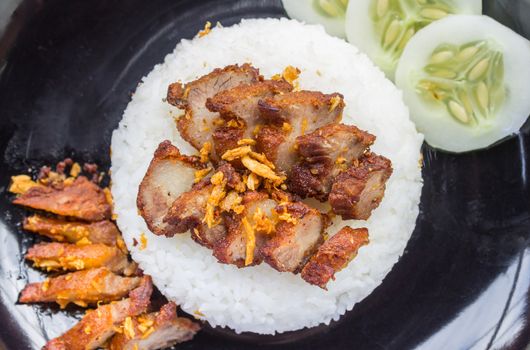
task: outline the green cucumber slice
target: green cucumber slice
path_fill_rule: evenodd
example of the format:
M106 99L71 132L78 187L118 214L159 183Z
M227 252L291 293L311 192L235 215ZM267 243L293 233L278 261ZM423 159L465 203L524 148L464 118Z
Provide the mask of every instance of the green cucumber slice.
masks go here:
M393 81L396 67L403 51L408 42L419 30L433 22L451 14L482 14L482 0L356 0L349 3L346 16L346 34L349 41L367 54L385 73Z
M454 152L463 152L486 147L507 136L517 132L530 114L530 98L527 87L530 80L530 42L510 29L486 16L456 15L447 17L434 23L423 29L410 40L401 57L396 73L396 85L403 90L404 100L410 109L412 119L420 132L424 133L426 141L434 147Z

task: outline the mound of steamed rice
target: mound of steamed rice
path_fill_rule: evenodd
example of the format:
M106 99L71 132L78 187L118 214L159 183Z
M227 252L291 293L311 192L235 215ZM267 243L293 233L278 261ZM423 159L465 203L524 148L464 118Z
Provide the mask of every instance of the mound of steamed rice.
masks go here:
M295 330L336 320L374 290L399 259L415 226L422 183L419 161L422 136L416 132L400 92L367 57L345 41L328 36L320 26L312 26L285 19L243 20L239 25L225 28L215 28L205 37L182 41L165 60L154 68L138 87L112 139L112 189L119 226L134 259L146 273L152 275L154 282L164 295L177 303L187 312L207 321L213 326L227 326L238 332L248 331L265 334ZM297 275L275 271L266 264L242 269L218 263L209 250L193 242L187 233L172 238L158 237L149 232L136 207L138 186L159 142L169 138L183 153L197 153L178 135L174 120L181 112L163 101L169 84L176 81L186 82L208 73L215 68L245 62L253 63L266 78L280 72L289 64L301 69L300 84L303 89L343 93L347 105L342 122L354 124L378 136L373 151L392 159L394 172L388 183L384 200L368 221L348 221L348 225L369 228L371 243L360 249L358 256L328 284L328 292L308 284ZM333 234L345 223L337 220L328 233Z

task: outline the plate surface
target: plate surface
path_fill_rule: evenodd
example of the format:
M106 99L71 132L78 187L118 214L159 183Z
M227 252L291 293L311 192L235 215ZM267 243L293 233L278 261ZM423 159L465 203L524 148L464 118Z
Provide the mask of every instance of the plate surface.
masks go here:
M49 1L27 0L21 5L0 45L0 53L8 51L7 62L0 76L0 318L0 349L32 349L45 338L55 336L75 322L73 318L52 308L15 305L18 294L28 280L43 278L21 261L21 256L36 240L18 227L25 211L11 205L6 190L10 176L40 165L52 164L68 156L78 161L93 161L108 169L110 137L139 80L169 53L180 39L193 37L206 21L231 25L243 18L286 16L278 0L181 1L171 0L57 0ZM497 348L522 349L530 342L529 308L530 260L530 197L529 176L530 126L528 122L519 134L487 150L459 155L446 154L424 146L424 188L417 226L404 255L378 289L337 322L329 326L272 336L236 335L226 330L206 329L191 342L180 345L179 349L246 349L257 343L264 349L345 349L480 349ZM530 37L530 0L484 1L485 12L526 36ZM79 316L80 310L71 310Z

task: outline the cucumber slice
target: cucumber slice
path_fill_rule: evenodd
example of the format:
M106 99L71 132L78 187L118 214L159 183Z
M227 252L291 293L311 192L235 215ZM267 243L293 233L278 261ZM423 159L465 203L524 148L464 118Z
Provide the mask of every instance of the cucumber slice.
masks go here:
M346 34L349 41L363 51L384 71L388 78L393 80L396 67L403 50L412 36L425 26L450 14L482 14L482 0L356 0L349 3L346 16Z
M517 132L530 114L530 98L527 87L530 80L530 42L508 28L486 16L456 15L447 17L434 23L423 29L411 39L403 53L396 72L396 85L403 90L405 103L409 106L412 118L420 132L424 133L426 141L432 146L454 152L462 152L486 147L511 134Z
M348 4L348 0L282 0L284 8L290 17L311 24L322 24L325 28L328 34L342 38L346 38L344 27L345 25L345 14Z

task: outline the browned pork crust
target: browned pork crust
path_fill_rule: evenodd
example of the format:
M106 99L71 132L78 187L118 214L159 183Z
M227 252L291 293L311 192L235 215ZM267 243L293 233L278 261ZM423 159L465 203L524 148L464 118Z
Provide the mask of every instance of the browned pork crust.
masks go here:
M296 138L296 148L301 161L292 168L289 178L289 189L302 197L315 197L322 201L326 201L334 179L341 171L345 170L353 164L365 153L375 140L375 136L361 130L356 127L342 124L328 124L308 134Z
M42 350L90 350L97 349L104 345L115 333L118 328L124 321L128 317L133 317L146 312L150 304L150 299L153 288L150 276L144 276L139 286L129 294L129 298L109 304L100 306L94 310L89 310L81 320L73 327L62 335L49 341Z
M327 284L330 279L334 279L334 274L344 268L357 254L360 247L369 243L368 232L366 228L353 229L349 226L345 226L332 237L322 244L301 271L301 277L307 282L325 289Z
M247 138L251 137L256 126L260 124L260 113L258 103L261 99L269 98L277 94L281 94L289 92L293 89L292 85L284 80L266 80L264 81L248 84L242 84L233 88L226 90L220 92L213 97L207 100L206 105L209 110L213 112L218 112L223 119L228 120L236 120L242 127L242 137Z
M193 183L195 171L206 167L198 157L182 155L177 147L173 146L169 140L161 142L154 154L154 156L140 185L137 200L137 206L140 213L144 219L150 231L158 235L172 236L177 233L184 232L170 223L163 221L171 206L177 197L189 186Z
M52 242L54 243L43 243L37 244L29 248L25 258L33 262L35 267L41 268L50 271L55 271L60 270L71 271L102 267L106 267L113 272L120 273L133 273L128 269L132 268L131 264L128 262L127 257L118 247L101 244L78 245L74 244Z
M256 82L262 79L258 70L248 64L242 65L234 65L228 66L222 69L216 69L210 73L182 86L177 83L170 85L168 92L167 101L178 108L185 109L185 115L179 118L177 122L178 129L182 137L198 150L202 148L205 143L212 142L211 135L215 127L214 121L220 115L215 112L210 112L205 105L208 98L211 98L221 91L235 87L241 84Z
M286 271L296 273L301 269L308 259L316 250L323 241L322 235L326 225L326 220L318 211L301 202L295 202L279 205L276 209L276 213L286 215L292 219L292 221L282 220L276 225L276 233L268 242L264 244L260 251L266 262L278 271Z
M122 277L114 273L105 267L74 272L59 276L50 278L43 282L28 284L22 291L19 298L19 302L23 303L56 302L63 308L70 303L85 307L89 304L93 305L99 302L107 303L112 301L119 300L128 295L128 293L139 285L141 278L137 277Z
M110 219L111 215L111 206L108 202L102 189L98 186L83 176L79 176L71 185L66 185L61 188L38 186L33 187L13 201L14 204L20 205L34 209L46 211L63 216L67 216L89 221L97 221Z
M337 215L341 215L343 219L354 219L365 220L369 218L373 210L378 207L383 197L386 186L386 182L393 172L392 168L391 161L385 157L372 154L367 154L361 161L359 165L350 167L349 169L337 176L333 183L329 199L330 204L333 210Z
M195 334L199 331L200 327L197 323L185 318L177 318L176 305L171 302L161 307L160 312L145 314L132 318L131 326L126 329L124 324L123 331L114 335L109 345L109 350L134 350L138 349L147 350L153 350L169 348L178 343L191 340Z
M232 212L224 214L224 220L227 231L226 237L220 240L214 245L213 254L221 263L229 264L233 264L239 267L245 267L246 249L246 234L243 222L244 217L250 226L254 227L256 223L254 219L254 215L258 209L263 213L273 226L271 232L262 232L257 229L254 230L256 244L254 249L252 262L247 265L256 265L262 262L262 257L260 253L260 248L266 241L274 229L275 221L273 217L273 210L278 203L274 200L269 198L268 193L253 191L248 191L243 196L241 204L245 207L243 211L240 215Z
M61 219L51 218L40 215L33 215L24 219L23 228L28 231L34 232L60 242L76 243L84 240L88 243L100 243L108 245L116 245L117 241L121 238L119 230L114 223L108 220L90 223L75 221L68 221Z
M258 104L261 118L275 127L263 127L258 131L257 142L257 149L266 154L279 170L287 174L298 159L295 142L297 137L313 131L329 123L336 123L341 120L344 104L342 95L336 93L328 95L313 91L299 91L276 95L271 98L260 100Z

